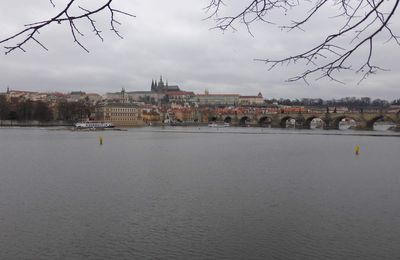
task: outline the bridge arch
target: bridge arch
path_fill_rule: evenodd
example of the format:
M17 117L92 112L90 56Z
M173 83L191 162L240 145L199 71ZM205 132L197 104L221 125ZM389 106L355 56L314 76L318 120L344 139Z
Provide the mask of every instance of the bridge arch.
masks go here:
M371 119L366 122L366 126L367 128L375 130L376 128L375 123L379 122L380 121L384 121L392 123L395 127L396 123L396 120L393 118L387 115L380 115Z
M217 120L217 116L209 116L209 122L216 122Z
M313 116L310 116L306 118L305 117L304 124L304 128L307 129L311 129L312 122L315 120L319 120L323 122L322 123L321 127L325 127L323 126L327 123L325 123L324 119L319 116L315 115L311 115Z
M230 116L226 116L223 121L225 122L223 123L231 123L232 122L232 118Z
M260 118L259 117L258 123L260 127L264 127L271 126L272 122L272 118L268 116L264 116Z
M355 125L354 126L360 123L359 122L356 118L355 118L351 116L345 115L341 115L339 116L338 116L332 119L332 125L333 129L338 129L339 131L340 127L340 123L341 123L343 119L351 120L354 121Z
M248 121L250 121L250 118L248 116L244 116L240 118L239 122L239 126L246 126L248 125Z
M287 128L289 126L293 125L294 128L295 126L295 124L296 118L291 116L287 116L283 117L280 121L280 127L283 128ZM289 122L293 122L294 123L289 123Z

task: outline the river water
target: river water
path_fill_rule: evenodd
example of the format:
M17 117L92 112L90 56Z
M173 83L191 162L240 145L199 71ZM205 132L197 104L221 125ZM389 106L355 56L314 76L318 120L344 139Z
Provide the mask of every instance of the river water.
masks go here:
M232 128L228 129L188 128L143 128L120 132L76 132L39 129L0 129L0 259L400 259L400 136L389 136L387 132L369 132ZM355 145L361 146L360 156L353 155ZM99 145L99 136L104 138L104 145ZM372 136L378 133L387 136Z

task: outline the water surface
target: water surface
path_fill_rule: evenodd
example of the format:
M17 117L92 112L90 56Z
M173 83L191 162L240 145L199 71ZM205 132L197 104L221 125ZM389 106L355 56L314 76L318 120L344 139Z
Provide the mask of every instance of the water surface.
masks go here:
M371 136L374 132L328 131L313 130L309 131L241 128L218 129L200 128L144 128L120 132L86 132L52 131L41 129L0 129L0 259L396 259L400 258L400 159L400 138L395 136ZM354 156L354 145L361 145L361 156ZM100 135L104 138L104 146L98 145Z

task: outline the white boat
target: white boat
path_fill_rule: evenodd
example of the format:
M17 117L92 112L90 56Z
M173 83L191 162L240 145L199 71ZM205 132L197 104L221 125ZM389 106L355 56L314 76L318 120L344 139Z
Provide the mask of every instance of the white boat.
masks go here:
M91 121L88 121L84 122L80 122L75 124L75 127L79 129L92 129L101 128L99 129L108 128L113 128L114 126L114 124L107 122Z
M207 125L210 127L218 127L218 125L214 122L212 122Z

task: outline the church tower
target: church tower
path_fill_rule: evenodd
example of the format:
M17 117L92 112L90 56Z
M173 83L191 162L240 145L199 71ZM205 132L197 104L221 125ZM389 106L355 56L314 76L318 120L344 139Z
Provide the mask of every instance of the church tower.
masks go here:
M126 102L128 98L127 94L126 93L125 88L123 87L120 94L120 100L122 103L126 103Z
M165 83L162 76L163 75L161 75L158 81L153 79L152 78L151 87L151 91L154 92L165 92L175 90L173 91L178 91L180 90L178 86L169 86L168 81L167 79Z
M165 86L163 80L162 81L162 76L160 76L160 80L158 86L158 90L163 91Z

